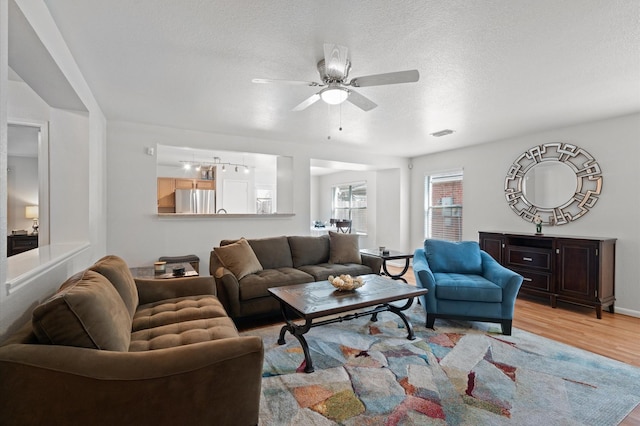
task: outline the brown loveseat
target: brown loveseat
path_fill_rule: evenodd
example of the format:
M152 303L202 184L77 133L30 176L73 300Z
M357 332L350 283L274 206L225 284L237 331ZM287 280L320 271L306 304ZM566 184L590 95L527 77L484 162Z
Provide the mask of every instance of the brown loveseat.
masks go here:
M218 297L229 314L234 318L243 318L278 314L280 310L279 303L268 292L268 288L325 280L331 275L349 274L353 276L375 273L379 274L383 261L378 257L359 253L357 234L342 234L331 232L327 235L318 237L308 236L283 236L258 239L222 240L219 247L215 247L210 256L210 274L215 277Z
M182 278L163 280L134 280L124 261L116 256L107 256L88 269L68 279L52 297L34 309L31 321L0 348L0 423L4 425L187 425L256 425L258 420L263 354L263 345L260 337L241 337L215 295L215 286L212 277Z

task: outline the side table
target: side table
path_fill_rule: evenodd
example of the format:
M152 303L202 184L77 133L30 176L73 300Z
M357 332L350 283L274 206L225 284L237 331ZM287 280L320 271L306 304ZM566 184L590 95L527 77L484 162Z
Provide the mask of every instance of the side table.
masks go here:
M159 273L155 272L154 266L144 267L132 267L130 270L134 278L147 279L167 279L199 276L198 272L193 267L188 261L184 263L176 263L166 264L166 268L165 272ZM178 277L173 275L173 269L181 267L185 268L185 275Z
M407 283L407 280L402 277L408 270L410 261L413 257L413 253L409 253L393 250L382 252L378 249L361 249L360 252L364 254L375 256L381 258L383 261L382 267L385 275L395 280L401 280ZM397 274L393 274L388 271L386 262L389 260L398 260L401 259L405 259L405 264L401 272Z

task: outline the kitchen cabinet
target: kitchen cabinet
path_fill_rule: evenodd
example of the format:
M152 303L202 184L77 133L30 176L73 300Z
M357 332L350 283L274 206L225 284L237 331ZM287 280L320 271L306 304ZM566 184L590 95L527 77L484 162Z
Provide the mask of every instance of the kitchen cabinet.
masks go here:
M611 238L523 234L492 231L479 233L480 246L502 265L522 275L524 279L519 294L549 298L552 307L557 307L557 301L566 302L595 308L597 318L601 318L602 308L608 308L610 312L614 313L615 291L615 254L616 238Z
M175 193L176 189L215 189L215 180L183 178L159 177L157 179L157 204L159 213L175 213Z
M158 208L175 209L175 178L167 178L161 177L157 179L157 204Z

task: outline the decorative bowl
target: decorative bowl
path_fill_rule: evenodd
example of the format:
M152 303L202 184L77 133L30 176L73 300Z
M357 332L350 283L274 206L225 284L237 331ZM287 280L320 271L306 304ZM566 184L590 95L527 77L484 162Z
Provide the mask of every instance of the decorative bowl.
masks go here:
M348 275L341 275L337 277L331 276L328 277L328 281L339 291L352 291L364 285L364 280L360 277L354 278L347 274Z

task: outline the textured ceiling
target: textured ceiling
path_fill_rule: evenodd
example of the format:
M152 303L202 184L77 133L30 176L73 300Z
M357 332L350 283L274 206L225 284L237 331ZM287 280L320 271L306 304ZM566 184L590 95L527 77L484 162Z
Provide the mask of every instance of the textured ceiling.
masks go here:
M44 0L107 118L308 144L345 145L389 155L413 156L480 143L551 128L640 111L640 2L636 0L484 0L324 1L120 0ZM315 63L322 58L324 42L347 45L352 66L351 77L417 68L421 76L419 83L361 88L357 90L379 105L367 113L350 104L330 108L321 101L298 113L290 110L318 90L312 87L251 84L251 78L264 78L319 81ZM429 134L447 128L456 130L451 136L435 138Z

